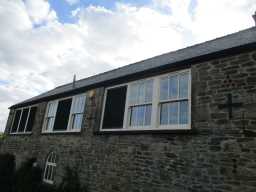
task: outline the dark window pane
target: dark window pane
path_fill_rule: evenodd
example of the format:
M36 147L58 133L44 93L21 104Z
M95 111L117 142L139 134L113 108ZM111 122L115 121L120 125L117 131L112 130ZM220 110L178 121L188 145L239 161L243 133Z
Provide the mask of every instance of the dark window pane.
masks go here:
M67 100L63 100L59 101L57 111L54 125L53 130L66 130L67 128L70 112L71 105L72 101L72 99L65 99Z
M49 167L50 166L46 165L45 172L44 179L48 179L49 171Z
M123 127L123 123L125 107L126 96L127 86L123 86L121 87L110 89L107 91L107 95L106 99L104 115L103 124L102 128L105 129L110 129L121 128Z
M32 107L30 110L30 113L27 124L26 132L31 132L32 130L33 125L35 117L37 107L36 109L36 107Z
M15 114L15 115L12 128L11 133L12 131L12 133L17 131L18 126L21 113L21 110L17 110Z
M24 132L27 120L29 109L30 108L25 108L27 109L23 109L23 111L21 117L20 126L19 124L18 132Z

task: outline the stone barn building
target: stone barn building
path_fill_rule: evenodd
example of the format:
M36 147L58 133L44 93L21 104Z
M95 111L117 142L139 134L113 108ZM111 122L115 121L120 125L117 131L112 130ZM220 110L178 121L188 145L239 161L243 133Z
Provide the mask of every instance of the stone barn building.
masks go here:
M201 192L252 192L256 191L256 26L242 31L206 42L148 59L97 75L64 85L10 107L10 112L5 131L6 137L0 149L1 153L9 152L15 154L18 164L28 158L35 157L38 163L44 170L43 177L44 182L51 184L58 184L63 176L64 169L67 165L77 170L81 181L92 192Z

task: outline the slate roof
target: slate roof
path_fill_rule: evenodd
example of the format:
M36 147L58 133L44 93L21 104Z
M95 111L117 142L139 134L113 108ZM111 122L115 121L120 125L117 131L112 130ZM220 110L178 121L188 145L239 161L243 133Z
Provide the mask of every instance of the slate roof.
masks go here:
M12 106L10 108L20 107L29 104L34 103L40 100L46 100L53 96L55 96L73 91L75 89L79 89L84 88L104 82L115 79L122 78L134 74L146 71L165 66L166 65L171 66L180 62L195 58L206 56L212 54L214 54L235 48L239 48L248 45L256 45L256 26L248 29L244 30L222 37L212 40L208 41L175 51L167 53L151 58L144 60L122 67L106 72L77 81L75 88L72 87L72 83L66 84L62 86L57 87L51 90Z

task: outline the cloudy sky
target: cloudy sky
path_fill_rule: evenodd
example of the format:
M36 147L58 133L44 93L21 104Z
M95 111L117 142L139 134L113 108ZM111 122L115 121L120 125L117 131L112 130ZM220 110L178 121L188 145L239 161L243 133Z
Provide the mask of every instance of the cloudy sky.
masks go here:
M62 84L71 82L74 73L80 79L143 59L205 41L253 26L254 24L251 16L256 9L256 0L122 0L116 1L110 0L0 0L0 7L0 131L4 130L5 125L8 114L8 106L41 93Z

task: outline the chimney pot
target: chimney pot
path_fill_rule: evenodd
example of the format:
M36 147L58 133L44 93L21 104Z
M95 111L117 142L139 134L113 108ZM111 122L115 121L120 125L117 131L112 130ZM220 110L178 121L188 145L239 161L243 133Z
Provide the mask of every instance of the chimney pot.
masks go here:
M72 87L75 88L76 79L76 75L74 73L73 80Z
M253 20L254 18L255 25L256 27L256 10L253 16L252 14Z

